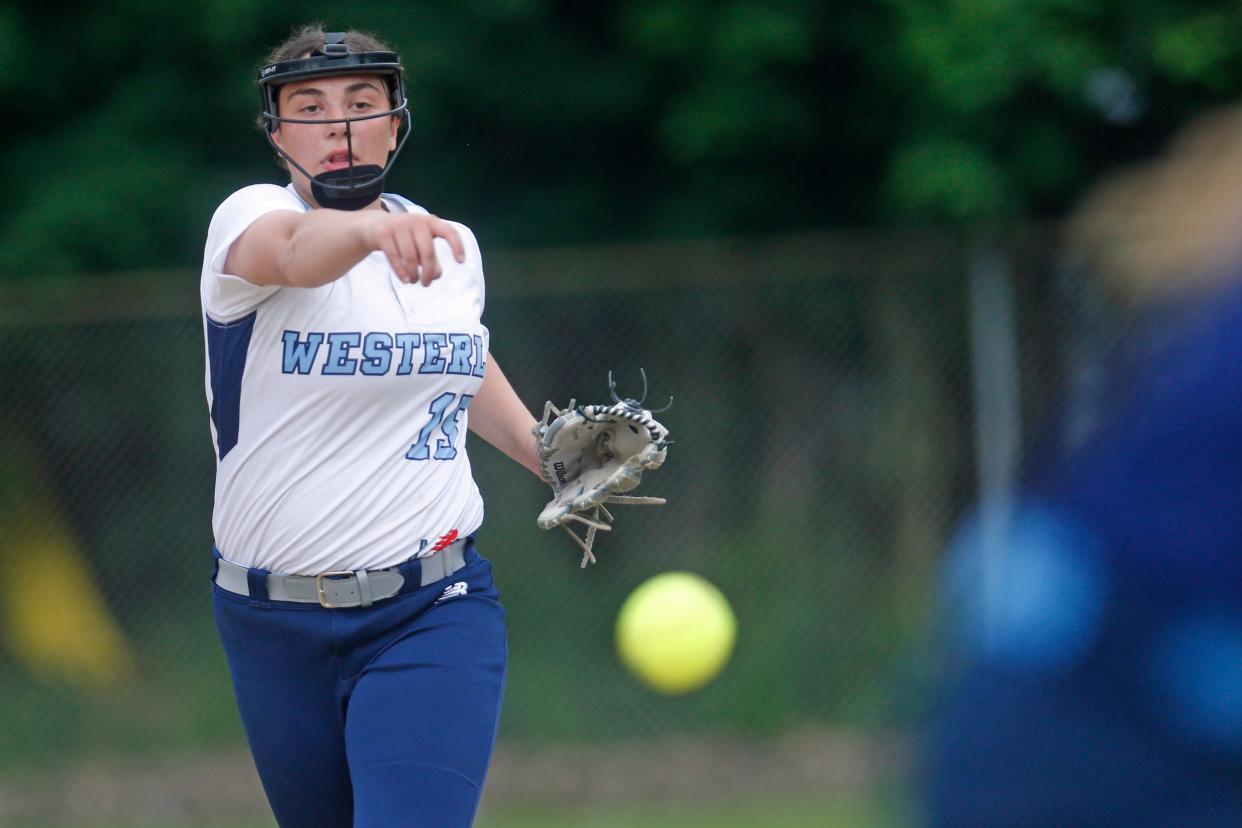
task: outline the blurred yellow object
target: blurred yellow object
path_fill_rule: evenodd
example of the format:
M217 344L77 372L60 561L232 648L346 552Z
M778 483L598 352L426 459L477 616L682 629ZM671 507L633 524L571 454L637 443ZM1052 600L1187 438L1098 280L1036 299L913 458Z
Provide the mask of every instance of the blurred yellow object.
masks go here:
M20 664L41 679L62 681L89 688L99 688L114 684L134 670L134 656L92 578L80 546L57 507L29 441L12 436L2 441L8 468L0 481L0 569L5 583L0 608L0 636Z
M705 685L723 669L733 650L736 632L736 619L728 602L716 587L698 575L686 572L669 572L651 578L635 589L623 604L618 616L616 631L618 654L627 668L652 689L671 695L687 693Z

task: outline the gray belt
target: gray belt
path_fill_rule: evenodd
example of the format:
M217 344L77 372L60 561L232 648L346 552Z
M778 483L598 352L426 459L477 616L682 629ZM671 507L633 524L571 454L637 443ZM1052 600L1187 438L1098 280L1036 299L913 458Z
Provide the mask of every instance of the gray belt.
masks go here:
M372 603L398 594L406 580L401 570L412 562L380 570L334 571L311 575L267 574L266 585L269 600L319 604L326 608L366 607ZM466 539L462 538L429 556L415 559L421 573L420 588L447 577L463 567ZM227 591L249 597L248 568L222 558L217 558L216 584Z

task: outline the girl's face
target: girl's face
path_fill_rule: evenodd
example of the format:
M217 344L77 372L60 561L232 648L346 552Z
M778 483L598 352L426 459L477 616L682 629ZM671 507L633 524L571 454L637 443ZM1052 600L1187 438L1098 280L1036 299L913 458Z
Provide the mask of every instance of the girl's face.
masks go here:
M348 75L306 79L286 84L279 89L279 111L282 117L304 120L322 120L326 123L281 123L272 137L279 146L312 175L347 168L350 163L349 146L352 142L352 164L385 166L389 153L396 148L399 118L395 116L356 121L350 125L351 143L346 141L346 124L328 122L336 119L360 117L386 111L391 108L384 79L376 75ZM309 181L294 167L290 171L295 188L304 199L312 204Z

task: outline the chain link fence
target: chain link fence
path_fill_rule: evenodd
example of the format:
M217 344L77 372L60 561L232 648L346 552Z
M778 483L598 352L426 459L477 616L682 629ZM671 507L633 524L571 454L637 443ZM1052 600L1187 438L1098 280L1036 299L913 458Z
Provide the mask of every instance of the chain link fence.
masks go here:
M572 542L533 523L546 495L539 482L472 436L471 457L489 511L479 537L509 611L511 663L501 730L501 753L547 745L616 745L649 739L716 738L760 745L812 727L867 739L916 731L935 695L935 639L930 626L937 556L957 513L974 497L976 483L970 289L972 249L953 237L909 234L814 235L691 243L665 243L485 254L492 351L529 407L608 399L608 370L626 396L638 393L645 368L653 402L676 396L664 418L676 442L665 467L645 480L644 493L668 496L666 508L628 512L599 544L599 565L581 571ZM85 762L181 760L244 744L209 606L213 461L203 389L202 330L193 271L8 286L0 292L0 562L7 578L0 616L0 773L23 774ZM738 614L739 638L733 660L717 681L687 698L655 696L624 673L613 654L613 623L622 600L643 579L666 570L693 570L720 586ZM1045 233L998 245L1017 311L1011 332L984 318L1000 337L1016 336L1021 422L1032 422L1060 379L1064 297L1054 291Z

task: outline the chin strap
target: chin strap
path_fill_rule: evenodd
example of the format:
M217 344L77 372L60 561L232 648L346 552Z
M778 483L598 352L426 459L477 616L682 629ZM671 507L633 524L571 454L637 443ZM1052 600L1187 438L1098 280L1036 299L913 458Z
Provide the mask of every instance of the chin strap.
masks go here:
M384 182L384 169L376 165L363 165L355 167L351 166L344 169L325 172L310 178L312 194L319 205L326 208L351 211L365 208L372 203L381 195Z

